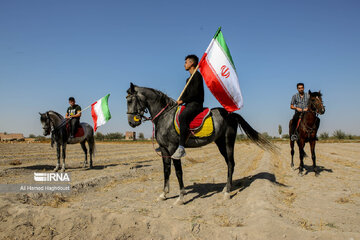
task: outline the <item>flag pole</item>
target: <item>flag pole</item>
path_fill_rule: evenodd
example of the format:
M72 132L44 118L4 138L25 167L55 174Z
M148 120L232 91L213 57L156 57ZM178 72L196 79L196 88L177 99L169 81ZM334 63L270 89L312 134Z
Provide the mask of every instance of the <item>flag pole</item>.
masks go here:
M191 81L194 75L197 71L199 67L199 64L198 64L195 69L191 76L190 77L183 90L177 100L178 101L180 100L183 94L187 88Z
M90 105L80 111L79 113L81 113L86 110L92 106L92 104L90 104Z
M195 69L195 70L189 79L183 90L177 100L178 101L180 100L183 94L187 88L194 75L198 69L200 64L202 61L205 55L205 53L199 62L196 68ZM217 38L215 37L220 33L221 29L221 25L216 32L213 38Z

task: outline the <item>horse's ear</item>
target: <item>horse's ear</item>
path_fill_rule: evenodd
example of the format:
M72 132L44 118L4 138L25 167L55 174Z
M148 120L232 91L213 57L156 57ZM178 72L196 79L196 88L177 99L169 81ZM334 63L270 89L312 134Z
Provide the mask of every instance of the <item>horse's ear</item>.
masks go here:
M131 93L134 93L135 91L135 86L131 81L130 85L130 89Z
M309 89L308 93L311 94L312 93L310 89Z

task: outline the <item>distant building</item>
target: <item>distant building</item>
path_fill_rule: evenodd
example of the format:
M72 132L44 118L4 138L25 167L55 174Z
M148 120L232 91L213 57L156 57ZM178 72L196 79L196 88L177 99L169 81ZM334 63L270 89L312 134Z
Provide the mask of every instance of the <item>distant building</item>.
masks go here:
M125 135L125 140L131 140L135 141L136 139L136 132L126 132Z
M0 133L0 140L3 141L21 141L25 140L24 135L20 133L14 133L10 134L4 133Z

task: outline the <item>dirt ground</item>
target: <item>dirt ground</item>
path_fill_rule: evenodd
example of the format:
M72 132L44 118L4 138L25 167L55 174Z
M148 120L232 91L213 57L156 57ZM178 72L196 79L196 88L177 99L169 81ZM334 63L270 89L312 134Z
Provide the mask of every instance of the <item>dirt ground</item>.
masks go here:
M165 201L157 201L157 197L161 194L163 183L162 161L155 153L151 144L118 144L98 143L94 164L95 168L91 170L81 168L83 154L80 145L68 145L67 172L71 173L72 192L68 194L22 194L8 193L0 195L0 239L223 239L346 239L351 240L360 239L360 143L317 143L317 161L320 168L320 175L316 177L311 167L312 163L311 158L305 158L307 174L302 176L290 168L290 153L288 143L275 143L281 149L278 154L265 152L253 144L243 143L236 143L234 182L230 200L223 200L222 190L226 181L227 167L215 144L197 149L188 149L186 158L182 160L185 184L187 193L184 206L174 206L179 190L174 168L172 168L169 199ZM34 172L51 172L56 162L55 150L48 144L34 143L30 144L19 143L17 144L0 144L0 183L30 183ZM295 162L297 167L299 162L297 152ZM305 151L310 155L308 145Z

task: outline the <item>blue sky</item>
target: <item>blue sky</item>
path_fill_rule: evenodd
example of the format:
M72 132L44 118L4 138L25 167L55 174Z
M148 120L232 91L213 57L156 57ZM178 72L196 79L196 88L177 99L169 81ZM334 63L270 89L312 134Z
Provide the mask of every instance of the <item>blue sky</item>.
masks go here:
M332 133L336 129L341 129L345 132L360 135L360 118L358 94L360 87L360 1L323 0L311 1L266 0L246 1L96 1L89 0L65 1L45 0L19 1L1 0L0 5L0 76L1 106L0 131L41 134L41 128L38 112L44 112L51 109L64 114L68 105L68 97L73 95L83 108L110 92L109 106L113 117L106 125L99 128L100 133L130 131L126 117L126 90L131 82L141 86L156 88L176 99L184 86L188 74L183 67L186 54L194 53L201 57L218 27L222 26L223 33L232 55L237 70L244 99L244 107L238 112L258 131L276 135L279 123L287 133L288 122L293 113L289 107L291 97L296 91L296 82L305 82L305 89L322 90L327 112L321 118L320 132ZM204 105L211 107L221 106L206 88ZM152 128L149 122L134 130L150 137ZM82 121L93 123L89 111L83 113Z

